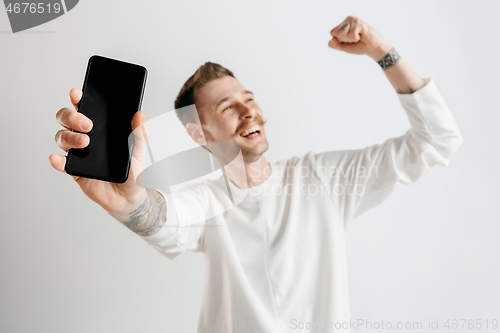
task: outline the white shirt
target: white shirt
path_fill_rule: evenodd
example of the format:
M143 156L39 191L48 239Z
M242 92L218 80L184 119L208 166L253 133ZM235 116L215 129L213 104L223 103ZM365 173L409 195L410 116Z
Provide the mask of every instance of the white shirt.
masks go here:
M462 137L448 108L437 89L433 80L426 78L424 87L411 94L397 94L412 126L404 135L364 149L311 153L270 164L273 172L265 182L246 191L238 188L230 181L231 194L243 199L230 209L218 214L206 212L221 206L221 201L227 200L227 191L223 181L212 180L190 186L174 194L160 191L166 200L167 223L158 234L142 238L170 259L184 252L199 251L204 253L206 261L206 282L197 332L209 333L282 332L350 332L349 296L345 246L345 230L349 222L360 214L382 202L391 192L397 182L408 184L414 182L435 165L447 166L451 156L462 143Z

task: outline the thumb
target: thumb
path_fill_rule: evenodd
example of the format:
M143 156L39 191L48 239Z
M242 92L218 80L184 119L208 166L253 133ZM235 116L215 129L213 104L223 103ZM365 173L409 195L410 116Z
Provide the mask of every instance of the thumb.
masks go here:
M332 38L329 42L329 46L334 49L341 50L341 46L342 47L340 43L336 37L332 37Z
M147 140L147 139L149 135L149 129L148 129L146 124L145 123L145 116L144 112L140 111L137 111L134 116L132 120L131 126L136 140Z
M145 114L141 111L137 111L132 120L132 127L133 131L129 138L134 140L134 147L132 152L131 171L135 180L141 173L145 169L148 151L147 145L150 132L146 124L145 119Z
M328 46L332 48L337 50L342 51L349 53L356 53L354 49L358 47L357 43L339 42L339 41L336 37L332 37L331 41L330 39Z

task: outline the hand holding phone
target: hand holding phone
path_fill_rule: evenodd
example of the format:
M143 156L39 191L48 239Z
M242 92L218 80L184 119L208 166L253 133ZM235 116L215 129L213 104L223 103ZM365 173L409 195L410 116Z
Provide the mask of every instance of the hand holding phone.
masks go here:
M78 105L78 111L92 120L94 124L93 128L88 134L91 142L84 148L69 149L65 167L66 172L72 175L118 183L123 183L127 180L131 158L131 150L133 145L132 136L131 120L136 112L140 110L148 71L142 66L113 59L94 55L89 59L83 87L83 95Z
M130 165L127 171L127 176L129 169L131 174L124 183L109 182L83 176L73 175L73 179L78 183L84 193L92 200L100 205L118 220L125 221L128 217L122 216L122 212L128 212L144 202L147 196L146 190L136 184L135 179L140 171L144 169L147 153L147 138L149 134L149 130L145 124L145 114L141 111L137 111L133 114L128 126L134 130L134 143ZM63 108L57 112L56 119L65 128L56 133L56 142L60 148L67 152L71 149L81 149L89 146L91 138L88 134L94 130L96 125L89 117L82 113L77 111L83 96L83 90L75 88L70 91L70 99L75 109ZM57 171L66 172L67 157L59 154L52 154L49 158L51 164Z

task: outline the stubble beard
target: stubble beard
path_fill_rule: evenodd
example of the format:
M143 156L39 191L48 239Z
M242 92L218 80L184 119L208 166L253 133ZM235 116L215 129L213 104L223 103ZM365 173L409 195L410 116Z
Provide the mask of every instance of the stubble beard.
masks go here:
M254 162L258 160L263 154L263 153L267 151L269 147L269 145L266 138L264 138L265 142L262 147L246 148L248 147L240 147L243 159L245 164L253 163Z

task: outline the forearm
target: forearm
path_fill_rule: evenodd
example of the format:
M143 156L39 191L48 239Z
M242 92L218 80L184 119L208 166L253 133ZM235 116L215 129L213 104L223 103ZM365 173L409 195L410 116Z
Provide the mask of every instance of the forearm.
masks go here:
M408 64L388 42L387 44L381 47L369 55L369 56L381 65L384 72L396 91L400 94L410 94L422 88L425 84L423 80L415 72Z
M158 191L151 189L146 189L146 196L143 202L135 209L118 217L118 216L113 216L131 230L141 236L150 236L159 232L166 222L166 204L165 199Z

